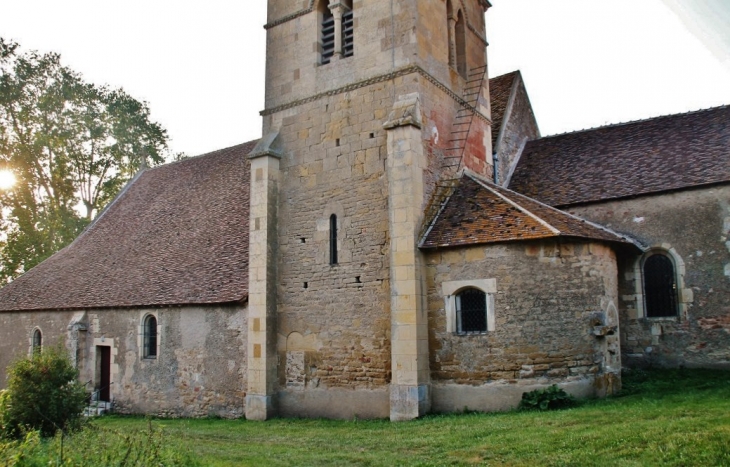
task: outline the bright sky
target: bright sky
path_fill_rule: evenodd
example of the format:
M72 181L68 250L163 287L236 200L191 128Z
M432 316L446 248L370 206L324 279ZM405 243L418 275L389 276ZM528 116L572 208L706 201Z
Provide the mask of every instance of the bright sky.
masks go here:
M521 69L543 135L730 103L730 0L492 0L494 6L487 14L490 76ZM60 52L64 63L82 74L89 81L123 87L134 97L149 102L153 117L169 130L173 151L194 155L257 138L262 130L258 112L263 108L266 4L264 0L208 0L204 2L165 0L0 0L0 36L18 41L24 49Z

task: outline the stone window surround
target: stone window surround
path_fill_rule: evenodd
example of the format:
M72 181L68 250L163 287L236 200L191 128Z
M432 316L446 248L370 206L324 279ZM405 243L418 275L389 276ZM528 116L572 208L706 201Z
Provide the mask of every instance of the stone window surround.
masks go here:
M651 247L634 262L634 275L636 311L638 319L644 319L654 321L678 321L687 318L687 314L689 305L693 300L693 291L685 287L684 283L685 269L685 264L681 257L671 245L667 243L663 243ZM677 288L677 293L678 305L677 316L659 317L647 317L644 296L644 274L643 276L644 263L647 258L657 254L661 254L669 258L674 267L675 277Z
M138 330L138 345L140 360L149 362L157 360L160 356L161 344L161 332L162 328L159 317L157 312L151 312L147 311L142 313ZM157 346L156 355L152 356L147 356L145 346L145 325L148 317L151 316L155 318L157 325Z
M487 322L487 333L495 330L495 313L494 296L497 290L495 278L483 279L452 281L446 281L442 283L442 293L444 297L446 318L446 331L452 333L459 335L471 335L475 333L458 333L456 327L456 295L461 291L468 288L474 288L484 292L486 296Z

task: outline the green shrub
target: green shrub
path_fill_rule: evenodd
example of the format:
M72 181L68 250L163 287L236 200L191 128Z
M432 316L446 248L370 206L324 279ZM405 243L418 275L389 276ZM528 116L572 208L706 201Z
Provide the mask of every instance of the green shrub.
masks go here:
M555 384L547 388L535 390L529 392L523 393L522 398L518 406L518 410L551 410L572 407L578 404L576 399Z
M12 467L21 466L26 467L45 466L49 465L43 452L42 446L38 432L28 432L22 439L16 440L0 441L0 465L7 467Z
M178 440L166 436L162 428L149 422L147 427L123 430L99 428L92 424L86 424L81 430L63 438L59 432L54 438L42 441L38 431L29 432L23 439L0 442L0 466L15 467L28 467L56 465L94 467L123 466L192 466L202 465L194 458L189 446Z
M87 397L84 387L77 381L78 371L71 363L64 349L58 348L45 348L42 352L35 352L31 357L18 360L8 368L8 388L0 400L0 424L2 428L0 435L12 438L19 438L24 432L36 430L44 437L53 436L58 429L70 430L77 429L82 421L82 413L87 403Z

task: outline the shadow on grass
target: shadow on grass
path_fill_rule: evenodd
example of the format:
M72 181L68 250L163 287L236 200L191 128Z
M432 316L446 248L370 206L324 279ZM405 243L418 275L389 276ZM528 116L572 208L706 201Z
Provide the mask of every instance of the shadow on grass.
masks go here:
M622 391L616 396L620 397L640 394L654 398L660 398L669 396L685 394L689 392L708 391L730 389L730 371L718 370L677 368L679 369L632 369L624 370L622 374Z

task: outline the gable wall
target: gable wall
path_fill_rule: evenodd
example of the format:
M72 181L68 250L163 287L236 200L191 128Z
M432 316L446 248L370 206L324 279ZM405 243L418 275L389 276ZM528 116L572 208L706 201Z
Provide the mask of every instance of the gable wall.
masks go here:
M637 255L622 256L620 260L620 284L623 358L628 364L674 366L730 366L730 185L711 187L570 208L567 211L602 224L617 231L629 234L648 246L672 249L684 264L683 288L679 291L680 301L684 303L682 314L677 318L641 318L641 284L637 286L635 266L639 259Z
M540 134L524 83L520 77L511 106L507 110L508 114L501 129L495 127L494 131L500 131L497 146L494 150L498 151L498 160L499 185L505 186L513 166L517 162L516 158L524 147L526 141L538 138Z

